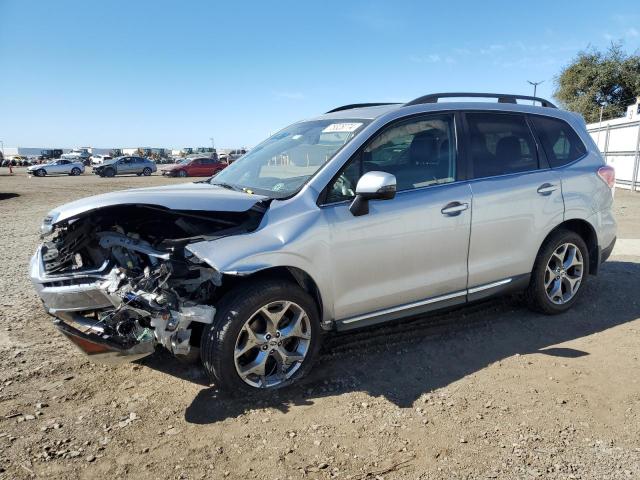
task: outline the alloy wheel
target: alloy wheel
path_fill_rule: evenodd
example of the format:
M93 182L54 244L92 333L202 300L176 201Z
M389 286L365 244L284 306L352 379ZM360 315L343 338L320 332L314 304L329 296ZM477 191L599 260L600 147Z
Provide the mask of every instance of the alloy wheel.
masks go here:
M251 386L258 388L266 388L275 387L287 380L300 368L309 350L311 338L311 326L309 317L303 308L295 303L283 300L268 303L251 315L241 329L236 340L234 352L234 361L237 373L244 382Z
M576 294L581 285L584 273L582 252L574 243L563 243L556 248L552 254L546 266L544 281L545 292L549 300L555 304L563 304L571 300Z

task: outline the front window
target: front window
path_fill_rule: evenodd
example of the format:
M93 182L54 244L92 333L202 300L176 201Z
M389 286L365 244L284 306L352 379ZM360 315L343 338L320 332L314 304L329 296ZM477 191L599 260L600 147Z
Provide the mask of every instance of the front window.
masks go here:
M230 188L262 194L275 198L284 198L297 192L311 176L312 176L367 124L367 120L314 120L316 121L301 122L288 127L266 140L216 175L210 182Z
M327 193L327 203L334 203L352 199L355 195L356 185L361 176L370 171L383 171L396 176L397 191L411 190L438 184L453 182L456 177L456 145L454 119L451 114L434 114L416 118L396 124L384 130L370 141L365 148L350 161L329 187Z

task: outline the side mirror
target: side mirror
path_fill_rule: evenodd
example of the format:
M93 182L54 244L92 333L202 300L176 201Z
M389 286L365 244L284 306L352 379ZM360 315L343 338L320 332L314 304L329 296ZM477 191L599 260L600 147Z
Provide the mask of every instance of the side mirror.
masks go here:
M385 172L377 171L372 171L363 175L359 180L356 187L356 196L348 209L355 216L361 216L369 213L369 200L389 200L394 198L396 193L396 179L394 175Z

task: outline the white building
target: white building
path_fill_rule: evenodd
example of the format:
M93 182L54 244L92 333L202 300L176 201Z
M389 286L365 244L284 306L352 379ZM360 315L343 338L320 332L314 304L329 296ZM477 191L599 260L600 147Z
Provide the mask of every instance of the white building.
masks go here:
M598 146L608 164L616 169L616 186L627 189L640 190L640 104L640 97L638 97L635 104L629 106L625 117L586 125L587 129Z
M3 146L3 153L6 158L10 158L19 155L29 157L38 157L44 149L56 149L61 147L19 147ZM61 148L64 153L69 153L75 150L85 150L92 154L109 154L110 149L105 148L83 147L78 148Z

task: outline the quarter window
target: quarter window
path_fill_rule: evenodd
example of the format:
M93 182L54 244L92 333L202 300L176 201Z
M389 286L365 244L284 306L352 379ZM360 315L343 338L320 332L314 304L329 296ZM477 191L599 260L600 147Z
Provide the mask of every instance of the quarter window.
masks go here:
M393 174L396 178L398 192L455 181L456 172L456 153L455 132L453 116L449 114L444 114L418 118L391 126L372 139L366 147L349 162L329 187L327 194L327 204L352 199L355 195L356 183L363 174L372 171L381 171Z
M538 160L535 142L524 116L511 114L477 113L466 114L469 134L470 155L474 178L480 178L534 170L538 168Z
M550 117L532 116L531 118L543 148L550 163L551 167L560 167L576 160L586 154L586 148L574 130L564 121Z

